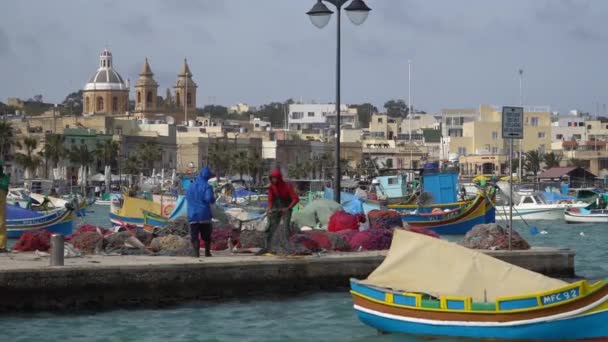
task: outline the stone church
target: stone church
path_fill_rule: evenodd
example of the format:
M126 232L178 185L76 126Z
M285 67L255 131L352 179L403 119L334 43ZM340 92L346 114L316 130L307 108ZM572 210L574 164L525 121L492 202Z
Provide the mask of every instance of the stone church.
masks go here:
M129 95L130 85L128 79L126 82L114 68L112 52L106 49L100 54L99 68L83 89L83 115L87 116L98 115L133 115L139 119L152 119L164 116L172 116L178 122L196 118L196 104L197 84L193 81L191 72L186 59L173 87L174 95L168 88L164 98L158 95L158 84L155 80L150 64L146 57L141 71L134 87L134 99L135 104L133 113L129 113Z

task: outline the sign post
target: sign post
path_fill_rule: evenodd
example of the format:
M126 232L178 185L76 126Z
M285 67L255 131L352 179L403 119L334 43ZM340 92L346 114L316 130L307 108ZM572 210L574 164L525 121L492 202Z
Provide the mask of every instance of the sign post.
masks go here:
M508 250L512 250L513 212L513 172L512 168L513 162L514 139L523 139L523 107L502 107L502 139L510 139L509 164L510 177L509 216ZM522 175L523 173L519 170Z

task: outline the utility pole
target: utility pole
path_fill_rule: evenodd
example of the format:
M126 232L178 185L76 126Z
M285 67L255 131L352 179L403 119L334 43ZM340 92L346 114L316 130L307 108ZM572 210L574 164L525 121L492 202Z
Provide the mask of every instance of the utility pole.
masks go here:
M518 176L518 182L521 183L523 174L522 165L523 145L524 139L521 139L519 143L519 155ZM524 72L523 68L520 68L518 72L519 72L519 85L520 91L519 98L520 106L523 107L523 72ZM524 117L525 115L525 109L524 111ZM513 148L512 146L511 149Z
M409 166L411 170L413 168L412 141L412 125L411 127L412 121L412 111L413 107L411 103L411 60L408 60L408 121L409 139L410 159Z

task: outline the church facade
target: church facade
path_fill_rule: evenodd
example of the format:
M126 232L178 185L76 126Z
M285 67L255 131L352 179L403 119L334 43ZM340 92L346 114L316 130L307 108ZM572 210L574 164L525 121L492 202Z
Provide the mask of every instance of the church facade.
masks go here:
M134 86L134 98L131 100L135 103L133 113L129 113L129 101L130 85L128 80L125 82L121 75L115 70L112 53L106 49L100 55L99 68L83 89L83 115L87 116L98 115L133 115L139 119L152 119L170 116L177 122L190 120L196 118L197 91L198 85L192 80L192 74L186 59L173 86L174 94L168 88L164 98L158 95L159 85L154 78L154 74L147 57L145 60L138 78Z

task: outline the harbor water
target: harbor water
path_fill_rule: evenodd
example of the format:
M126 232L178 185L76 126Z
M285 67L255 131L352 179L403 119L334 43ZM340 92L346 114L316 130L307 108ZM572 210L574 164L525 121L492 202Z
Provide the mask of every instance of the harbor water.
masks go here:
M106 312L48 313L6 316L0 318L0 330L5 341L38 341L42 340L89 341L392 341L427 341L428 338L398 335L378 335L376 331L360 323L353 312L351 299L346 288L343 292L315 293L288 298L275 298L270 293L268 299L246 299L218 302L209 302L152 310L119 310ZM532 236L526 226L520 222L516 223L517 230L534 246L549 246L576 249L576 269L579 276L591 279L599 279L608 275L608 237L607 226L600 224L567 225L564 221L527 222L537 227L539 234ZM92 211L80 221L108 227L108 207L95 206ZM465 341L461 339L438 338L433 341Z

